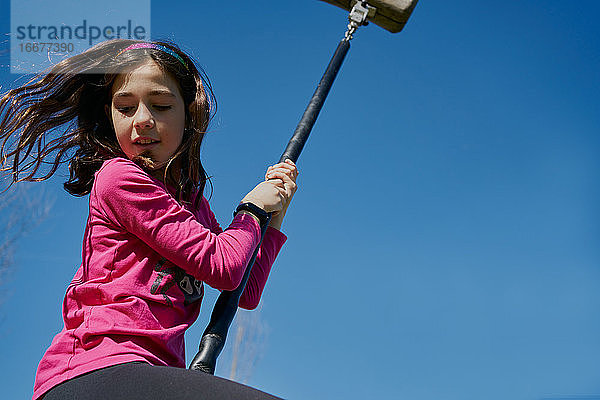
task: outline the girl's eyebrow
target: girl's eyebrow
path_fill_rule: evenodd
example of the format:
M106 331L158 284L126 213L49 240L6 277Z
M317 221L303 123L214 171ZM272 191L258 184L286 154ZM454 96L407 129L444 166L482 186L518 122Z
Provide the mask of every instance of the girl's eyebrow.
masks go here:
M163 89L154 89L156 90L152 90L147 94L150 96L163 96L176 97L171 91ZM118 92L113 95L113 98L124 97L134 97L133 93L129 92Z

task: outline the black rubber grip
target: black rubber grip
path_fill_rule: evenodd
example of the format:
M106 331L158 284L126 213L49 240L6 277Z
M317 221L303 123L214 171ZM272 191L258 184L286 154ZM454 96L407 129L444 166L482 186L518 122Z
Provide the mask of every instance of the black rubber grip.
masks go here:
M223 349L229 328L237 310L240 298L249 276L268 225L268 222L262 229L260 242L253 255L247 267L242 281L237 289L233 291L223 291L218 298L212 313L210 321L201 339L198 352L192 361L189 368L195 370L199 370L210 374L214 374L217 359ZM288 158L296 163L334 81L348 51L350 44L348 40L342 40L338 45L334 54L293 135L279 161L283 162Z
M333 83L349 49L351 43L347 40L342 40L338 45L334 54L313 95L302 117L297 126L295 131L279 161L282 162L289 158L296 163L320 112Z
M262 227L261 232L261 239L250 260L238 288L232 291L222 291L216 302L212 312L210 321L202 336L199 346L199 350L190 364L189 369L199 370L213 375L216 367L216 361L224 346L229 328L237 311L239 300L248 280L250 273L271 218L270 212L267 221Z

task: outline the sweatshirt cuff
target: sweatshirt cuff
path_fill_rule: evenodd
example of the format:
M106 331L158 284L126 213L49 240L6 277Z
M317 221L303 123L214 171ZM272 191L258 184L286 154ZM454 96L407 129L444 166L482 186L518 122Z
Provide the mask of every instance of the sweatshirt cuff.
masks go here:
M279 246L280 247L287 241L287 237L284 233L277 229L270 226L268 226L265 235L273 236L273 238L275 241Z

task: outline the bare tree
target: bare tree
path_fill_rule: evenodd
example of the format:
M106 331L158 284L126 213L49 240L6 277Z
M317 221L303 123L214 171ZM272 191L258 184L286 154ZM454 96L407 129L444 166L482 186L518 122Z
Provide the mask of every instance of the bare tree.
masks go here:
M251 311L239 309L235 318L233 325L234 339L231 358L230 374L229 379L244 383L247 383L255 367L260 360L264 352L269 331L268 325L262 320L261 313L262 305L256 309Z
M14 252L17 241L21 238L29 231L39 224L48 214L52 206L52 201L49 201L47 196L41 188L33 188L31 183L19 183L12 186L7 190L0 193L0 287L5 285L10 276L13 271L12 266L14 262Z
M11 267L14 261L14 254L16 242L29 231L39 224L48 214L52 204L41 188L34 188L32 183L17 183L6 189L11 178L9 174L2 173L0 185L0 287L4 286L13 271ZM9 60L9 34L4 34L4 40L0 40L0 68L10 69ZM0 83L0 94L4 86Z

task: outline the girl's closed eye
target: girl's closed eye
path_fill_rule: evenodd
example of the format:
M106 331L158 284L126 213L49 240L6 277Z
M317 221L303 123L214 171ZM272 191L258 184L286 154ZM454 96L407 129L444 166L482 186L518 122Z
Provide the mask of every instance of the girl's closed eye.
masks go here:
M136 107L128 106L115 106L116 110L122 113L126 114L131 112ZM153 105L153 108L157 110L158 111L166 111L171 109L173 107L170 105Z

